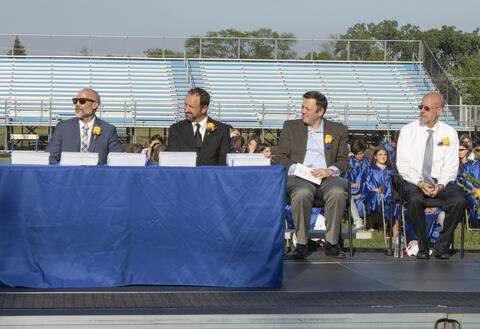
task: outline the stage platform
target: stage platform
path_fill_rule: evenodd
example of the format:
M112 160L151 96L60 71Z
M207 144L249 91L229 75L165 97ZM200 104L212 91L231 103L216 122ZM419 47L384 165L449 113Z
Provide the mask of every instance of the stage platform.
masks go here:
M120 323L122 328L221 328L225 327L234 328L295 328L330 327L347 328L356 323L355 327L366 328L376 327L393 328L434 328L435 322L441 318L459 322L462 328L480 328L480 253L467 252L463 261L457 252L449 261L432 259L425 261L419 261L412 257L399 259L384 255L381 251L357 251L352 260L336 261L326 258L321 250L311 253L305 261L295 261L287 254L284 260L284 278L282 287L270 289L227 289L204 287L151 286L132 286L104 289L35 289L0 287L0 328L38 328L39 323L47 323L58 328L118 328Z

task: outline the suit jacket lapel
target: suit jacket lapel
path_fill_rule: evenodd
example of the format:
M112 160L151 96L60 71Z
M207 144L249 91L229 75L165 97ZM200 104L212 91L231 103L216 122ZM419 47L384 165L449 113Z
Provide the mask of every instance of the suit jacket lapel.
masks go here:
M90 152L94 152L95 150L96 142L96 138L93 134L93 128L92 128L90 132L90 144L88 150ZM101 121L95 116L94 123L93 127L98 126L99 127L103 130ZM97 138L99 137L98 135Z
M332 162L331 160L332 154L332 145L330 145L330 148L327 148L327 146L325 142L325 138L328 134L329 135L333 136L331 132L331 128L330 123L326 120L324 118L323 123L324 125L323 130L323 134L324 136L323 141L324 145L325 159L327 167L329 167Z
M80 129L79 119L77 117L75 120L71 120L72 123L71 132L73 135L73 142L77 147L77 151L78 153L81 149Z
M199 157L200 158L202 157L205 152L207 144L210 138L210 135L214 132L210 132L210 134L208 134L206 128L205 131L205 135L202 142L202 146L200 150ZM212 119L209 117L207 117L207 124L210 122L212 122Z
M309 126L301 121L301 126L302 124L303 129L300 130L300 135L298 136L299 150L302 150L303 153L302 158L302 164L305 157L306 153L308 137L308 132Z
M196 148L196 144L194 135L193 130L192 124L190 121L186 120L185 119L183 126L182 125L182 130L184 134L186 142L188 143L190 147Z

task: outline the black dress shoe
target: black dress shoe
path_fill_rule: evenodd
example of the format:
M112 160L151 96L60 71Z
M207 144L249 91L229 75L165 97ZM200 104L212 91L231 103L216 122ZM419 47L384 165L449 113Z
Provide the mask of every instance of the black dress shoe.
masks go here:
M334 245L332 245L326 241L325 240L324 248L324 252L327 257L330 257L340 259L345 259L346 257L345 253L338 244Z
M447 252L442 252L438 250L435 249L435 250L434 254L436 259L448 260L450 257Z
M421 251L419 250L416 256L416 259L427 260L430 258L429 254L429 250L427 249L428 250Z
M301 259L305 259L306 255L307 255L307 251L306 246L301 244L297 244L296 249L293 251L292 256L293 258L298 260Z
M311 240L313 239L308 239L306 247L308 252L309 251L312 252L317 251L318 247L319 249L319 244L315 241Z

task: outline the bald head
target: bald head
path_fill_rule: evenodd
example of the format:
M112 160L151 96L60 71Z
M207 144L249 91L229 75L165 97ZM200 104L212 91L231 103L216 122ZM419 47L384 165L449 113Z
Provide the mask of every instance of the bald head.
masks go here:
M444 108L445 104L445 100L442 94L441 94L437 92L431 92L427 94L426 94L423 99L427 99L431 100L432 103L436 104L436 106L443 108Z
M100 103L100 95L94 89L86 88L84 89L83 89L78 93L81 94L88 95L87 99L88 98L95 100L99 105Z
M430 128L432 128L437 123L439 118L443 111L443 108L445 104L445 100L441 94L436 92L431 92L423 97L420 112L420 116L419 118L420 122Z

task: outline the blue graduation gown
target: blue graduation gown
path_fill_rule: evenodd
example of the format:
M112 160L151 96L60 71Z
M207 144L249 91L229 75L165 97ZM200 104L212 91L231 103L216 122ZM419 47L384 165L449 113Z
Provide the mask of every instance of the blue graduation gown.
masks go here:
M367 171L370 165L370 161L368 158L364 158L361 162L357 161L352 154L349 158L349 167L352 168L351 175L351 184L356 183L360 183L360 189L355 188L351 188L351 194L353 195L361 193L362 180L364 172ZM361 198L354 201L357 208L361 217L363 214L363 199ZM344 179L348 181L348 170L344 174Z
M366 217L373 211L378 213L382 213L381 193L373 191L374 188L380 188L384 185L384 204L385 218L390 221L391 194L392 188L391 179L389 175L394 172L393 168L389 166L382 170L382 169L375 165L370 165L368 169L365 172L362 180L363 184L361 188L362 199L364 200ZM394 212L394 217L398 219L398 205L395 205Z
M480 162L477 160L467 162L463 165L458 174L456 181L464 185L471 190L474 188L480 188L480 186L473 183L465 179L463 176L464 173L469 176L475 178L476 180L480 180ZM478 201L476 197L469 193L465 192L465 197L469 204L468 208L470 209L469 216L469 222L480 220L480 215L478 212L480 206Z

